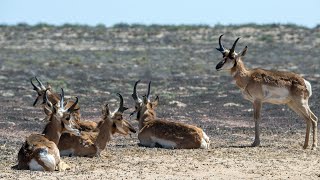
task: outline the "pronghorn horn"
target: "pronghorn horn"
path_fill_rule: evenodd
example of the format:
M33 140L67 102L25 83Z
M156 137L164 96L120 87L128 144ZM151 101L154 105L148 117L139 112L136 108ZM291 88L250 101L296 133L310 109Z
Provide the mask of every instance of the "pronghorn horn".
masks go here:
M63 88L61 88L60 101L60 108L63 109L64 109L64 92Z
M221 47L217 48L216 49L222 53L226 50L225 49L221 42L221 39L224 34L222 34L221 36L220 34L219 41L219 46Z
M117 111L121 113L122 113L129 108L123 106L123 98L121 94L117 93L118 97L120 98L120 102L119 109Z
M38 81L38 79L35 75L35 78L39 84L41 89L45 90L46 88L45 87L39 79Z
M235 49L237 43L240 38L239 36L234 43L231 49L230 50L229 55L230 53L230 55L234 53Z
M151 80L148 85L147 98L149 101L150 99L150 94L151 84Z
M35 91L36 90L37 91L41 89L35 85L32 80L33 80L33 76L30 80L31 83Z
M137 81L135 82L137 83L135 83L132 96L135 101L141 101L138 96L136 88L137 88L137 84L141 81L139 80Z
M76 100L73 104L73 105L66 111L71 112L79 109L74 109L78 102L78 97L76 97L75 96Z

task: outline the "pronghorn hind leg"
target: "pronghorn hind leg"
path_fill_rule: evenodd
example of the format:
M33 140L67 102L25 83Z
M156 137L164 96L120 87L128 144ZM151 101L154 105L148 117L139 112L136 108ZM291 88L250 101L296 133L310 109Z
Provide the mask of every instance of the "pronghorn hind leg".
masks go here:
M261 118L261 112L262 102L259 100L255 100L253 104L254 111L254 115L255 131L255 137L254 141L251 146L254 147L256 147L260 145L260 130L259 126Z
M318 119L310 109L308 105L307 109L308 107L309 116L312 120L311 123L312 121L313 135L313 139L312 150L316 150L317 146L317 125Z
M290 102L289 104L288 102L288 106L299 115L305 119L307 125L306 128L306 133L305 140L303 148L306 149L308 146L310 134L310 129L312 124L313 132L313 142L312 149L315 149L317 145L317 121L312 119L313 114L307 105L298 104L294 102Z

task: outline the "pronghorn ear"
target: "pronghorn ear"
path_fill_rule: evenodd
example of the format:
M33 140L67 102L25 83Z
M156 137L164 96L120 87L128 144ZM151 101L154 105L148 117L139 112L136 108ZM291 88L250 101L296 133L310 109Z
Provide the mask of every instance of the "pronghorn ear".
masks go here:
M246 54L247 50L247 46L245 46L245 48L238 54L242 57L244 57Z
M152 102L152 106L153 108L157 107L157 106L159 102L159 96L156 96L155 100Z
M45 89L50 90L52 89L51 84L47 83L47 88Z
M103 105L102 108L102 115L104 115L109 116L110 114L109 105L107 104L105 105Z

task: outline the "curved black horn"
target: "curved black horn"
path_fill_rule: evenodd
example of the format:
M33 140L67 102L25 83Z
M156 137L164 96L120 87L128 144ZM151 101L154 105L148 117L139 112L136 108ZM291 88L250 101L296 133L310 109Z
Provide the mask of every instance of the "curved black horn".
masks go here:
M69 107L67 111L70 112L74 111L76 109L74 109L78 102L78 97L76 97L75 96L76 100L72 105L70 108ZM78 110L77 108L76 110Z
M148 85L147 98L149 100L150 100L150 96L151 86L151 80Z
M230 54L234 53L235 49L237 43L240 38L239 36L234 43L231 49L230 48L230 53L228 54Z
M142 80L137 80L139 81L135 81L137 82L135 83L132 96L135 101L139 101L139 99L136 88L137 88L137 84Z
M35 75L35 78L39 84L41 89L45 90L46 88L45 87L39 79L38 81L38 79Z
M61 88L60 101L60 108L63 109L64 109L64 92L63 88ZM69 107L69 109L70 109L70 108Z
M34 77L33 76L30 80L31 83L35 91L36 90L37 91L41 89L35 85L32 80L33 80Z
M119 93L117 93L117 95L120 99L120 103L119 108L117 111L122 113L129 108L123 106L123 98L121 94Z
M225 50L225 49L221 42L221 39L224 34L222 34L221 36L220 34L219 41L219 48L216 48L217 50L223 53Z

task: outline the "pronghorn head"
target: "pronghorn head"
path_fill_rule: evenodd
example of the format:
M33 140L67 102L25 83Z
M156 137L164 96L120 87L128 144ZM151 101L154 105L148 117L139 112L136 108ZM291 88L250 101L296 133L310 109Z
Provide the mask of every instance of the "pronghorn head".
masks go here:
M151 110L154 114L155 116L155 110L158 105L159 101L159 96L156 96L155 100L151 101L149 97L146 95L144 96L143 97L143 101L142 105L140 109L140 114L144 114L147 111L151 112Z
M138 120L140 116L140 113L139 112L143 103L143 99L140 98L137 92L137 86L140 81L139 79L135 84L134 87L132 96L135 102L135 109L130 115L130 117L135 114L137 113L137 119L135 120ZM150 94L151 80L148 85L148 88L147 95L146 95L149 99Z
M49 84L46 88L43 84L37 77L34 77L30 79L31 85L32 83L33 88L37 93L38 95L33 104L33 106L37 106L41 104L44 104L45 102L46 101L40 102L39 100L45 99L45 93L47 90L51 90L51 86ZM34 79L38 82L38 86L37 86L33 83L33 79ZM54 101L53 103L55 103Z
M144 115L147 111L148 115L146 115L151 118L155 118L156 114L155 110L157 106L159 101L159 97L157 95L154 101L153 102L150 98L151 84L151 80L148 85L148 87L147 94L143 96L143 97L140 104L139 102L139 106L136 106L135 112L137 113L137 119L139 122L144 119L143 118L144 116L147 117ZM137 102L136 103L137 105Z
M231 49L225 49L221 42L221 37L222 39L223 33L219 38L219 48L215 48L222 53L223 59L217 64L216 68L218 71L223 70L230 70L237 65L237 61L242 57L245 56L247 50L247 46L240 52L239 53L235 52L235 48L237 43L240 38L240 37L237 38L233 45Z
M135 129L133 127L128 121L123 118L123 115L124 111L128 109L127 107L124 107L123 102L123 98L121 94L117 93L117 94L120 99L120 103L119 107L116 111L112 113L110 112L108 104L102 107L102 111L103 119L105 120L109 120L112 124L112 134L118 133L123 135L127 135L130 133L128 132L136 133Z
M47 93L48 90L45 90L44 97L45 97L44 100L46 104L45 110L46 113L49 117L49 121L59 121L62 125L63 129L62 132L66 132L71 133L76 135L80 135L77 125L74 121L74 119L72 115L71 115L73 112L79 110L75 108L78 102L78 98L76 96L76 100L69 108L65 108L64 97L64 92L62 88L61 87L60 102L54 105L49 101Z

